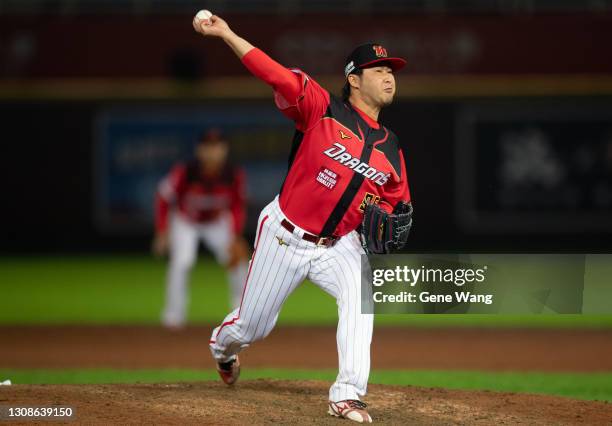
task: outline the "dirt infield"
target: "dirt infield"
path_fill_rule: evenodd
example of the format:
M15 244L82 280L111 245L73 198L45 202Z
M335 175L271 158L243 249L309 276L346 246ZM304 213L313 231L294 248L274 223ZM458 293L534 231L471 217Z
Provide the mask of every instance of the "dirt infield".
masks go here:
M76 422L92 424L212 424L220 425L255 424L346 425L350 423L325 415L327 383L315 381L298 382L257 380L244 382L231 388L219 383L203 383L160 385L111 385L15 386L0 389L0 405L71 405L76 407ZM366 401L371 405L370 413L377 424L418 425L459 425L524 424L535 425L610 424L612 417L612 405L599 402L578 401L557 397L488 392L451 391L442 389L372 385Z
M372 346L372 369L452 369L502 371L612 371L612 330L560 330L448 329L421 329L380 327L375 330ZM178 332L171 332L154 326L104 327L71 326L67 327L0 327L1 344L0 357L0 368L75 368L79 367L148 368L212 368L212 363L207 344L211 329L207 327L191 327ZM276 329L264 341L253 344L242 356L243 364L250 367L337 368L337 357L334 327L285 327Z
M266 424L277 423L337 425L346 423L325 415L328 383L316 381L291 381L256 380L244 381L231 388L216 382L167 384L101 385L17 385L0 388L0 405L70 405L76 407L77 422L88 424ZM376 328L372 347L372 368L377 369L452 369L501 371L612 371L612 330L521 330ZM207 347L210 327L192 327L174 333L157 327L85 327L64 327L0 327L0 368L76 368L80 367L145 368L209 368L213 366ZM451 425L527 424L532 425L565 424L612 424L612 404L539 395L447 390L430 388L371 385L366 399L378 424ZM287 327L276 329L265 341L257 343L243 353L242 362L245 367L337 368L337 359L334 328Z

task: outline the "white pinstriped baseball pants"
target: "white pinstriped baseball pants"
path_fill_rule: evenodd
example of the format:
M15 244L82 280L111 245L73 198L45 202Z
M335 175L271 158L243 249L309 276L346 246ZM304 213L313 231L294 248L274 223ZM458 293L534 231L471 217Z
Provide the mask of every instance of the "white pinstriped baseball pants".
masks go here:
M352 232L341 238L332 248L321 247L300 238L304 231L298 227L291 233L280 225L285 217L280 209L277 196L260 214L255 242L255 247L244 288L240 307L227 315L222 324L213 331L210 342L211 353L217 361L226 362L252 343L265 337L271 332L277 320L280 309L288 296L306 277L336 299L338 307L337 347L339 362L339 373L329 392L330 401L341 401L347 399L356 399L366 394L370 365L370 348L373 325L373 314L361 314L361 256L364 252L361 246L357 232ZM280 237L286 244L279 243Z

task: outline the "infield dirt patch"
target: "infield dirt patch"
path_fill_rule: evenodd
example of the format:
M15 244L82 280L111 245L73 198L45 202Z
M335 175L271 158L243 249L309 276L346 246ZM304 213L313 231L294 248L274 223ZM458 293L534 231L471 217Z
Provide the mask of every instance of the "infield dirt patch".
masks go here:
M372 369L450 369L492 371L612 371L612 330L488 329L427 329L392 327L376 327L372 344ZM153 326L48 326L42 327L22 326L6 327L0 327L1 345L0 368L210 368L214 365L207 346L212 327L192 327L176 332ZM240 355L245 368L263 367L288 368L337 368L337 353L334 327L278 327L262 342L256 342Z
M328 382L255 380L239 382L235 387L228 387L219 382L164 384L85 385L19 385L0 388L0 405L70 405L76 407L77 423L94 424L293 424L348 425L348 421L331 418L326 413ZM400 369L440 369L534 371L612 371L612 330L419 329L382 327L375 330L372 348L372 368ZM190 327L177 333L151 326L106 327L102 326L32 327L1 327L0 368L213 368L207 345L211 327ZM366 400L376 424L461 425L524 424L533 425L612 424L612 404L539 395L450 390L429 388L370 385ZM275 329L268 338L253 345L240 357L244 367L337 368L337 358L334 327L286 327Z
M348 425L349 421L332 418L326 414L328 383L317 381L290 381L257 380L242 382L231 388L220 383L141 384L129 385L18 385L0 389L0 405L70 405L76 408L76 422L90 424L206 424L227 425L250 424ZM489 425L493 424L536 425L610 424L612 417L612 405L600 402L581 401L549 396L487 392L454 391L441 389L371 385L366 402L370 404L370 413L377 424L418 425Z

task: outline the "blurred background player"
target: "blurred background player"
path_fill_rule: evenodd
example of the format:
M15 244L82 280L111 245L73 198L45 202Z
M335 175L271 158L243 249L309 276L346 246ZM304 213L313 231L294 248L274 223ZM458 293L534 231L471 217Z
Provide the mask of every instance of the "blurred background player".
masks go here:
M153 243L153 253L158 256L169 254L169 266L167 274L165 307L162 313L162 323L168 328L180 328L186 321L189 276L196 259L200 239L212 253L218 262L226 267L229 275L231 304L233 308L238 307L247 269L248 249L242 235L245 217L244 171L228 162L228 144L218 129L212 129L205 133L197 143L194 160L176 165L160 183L155 199L156 231Z

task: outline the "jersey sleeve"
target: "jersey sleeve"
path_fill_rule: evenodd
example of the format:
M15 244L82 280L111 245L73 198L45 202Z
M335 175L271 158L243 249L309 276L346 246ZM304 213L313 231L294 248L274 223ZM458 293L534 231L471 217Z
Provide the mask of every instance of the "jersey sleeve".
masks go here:
M387 212L391 213L399 201L411 202L411 197L408 184L406 166L402 150L399 148L400 166L401 170L396 179L390 179L384 187L383 197L382 198L380 204Z
M297 69L290 70L299 78L300 90L298 94L289 98L280 92L276 91L274 97L277 108L286 116L290 118L296 122L296 128L302 132L313 126L324 114L330 102L329 93L324 89L314 80L301 70Z
M183 165L176 165L160 182L155 197L155 227L157 232L166 232L168 228L168 218L170 208L176 201L185 187L186 179L186 167Z
M274 98L277 108L286 116L295 121L297 130L304 131L316 123L325 112L330 102L330 94L307 74L296 68L288 69L272 59L259 49L255 48L248 52L242 59L245 66L256 76L272 86L274 93Z
M231 198L230 208L233 220L233 230L235 235L239 235L243 232L246 216L245 171L237 167L234 171L234 177Z

